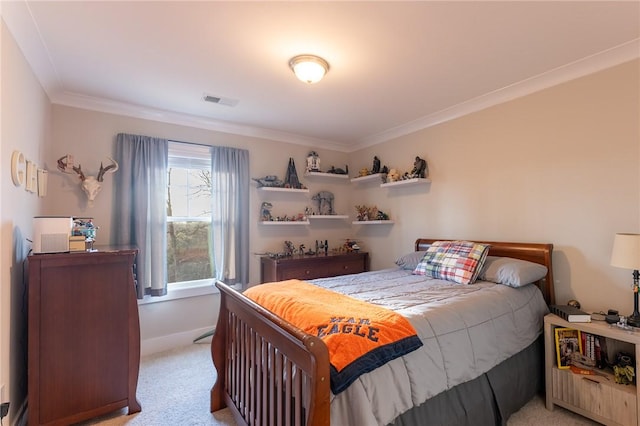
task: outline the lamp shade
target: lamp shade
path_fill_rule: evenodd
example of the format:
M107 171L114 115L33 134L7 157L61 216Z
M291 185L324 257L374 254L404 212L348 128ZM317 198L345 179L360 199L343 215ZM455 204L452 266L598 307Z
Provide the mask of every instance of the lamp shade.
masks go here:
M640 234L635 234L619 233L615 235L610 264L613 266L636 270L640 269Z

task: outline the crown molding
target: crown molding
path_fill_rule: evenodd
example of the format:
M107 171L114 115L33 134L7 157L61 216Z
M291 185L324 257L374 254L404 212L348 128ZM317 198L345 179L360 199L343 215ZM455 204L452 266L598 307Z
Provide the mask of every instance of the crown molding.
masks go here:
M264 128L242 125L198 116L152 108L144 106L115 101L103 98L93 97L71 92L58 93L50 96L50 101L55 104L106 113L156 121L171 124L181 125L232 134L313 147L321 147L341 152L347 152L348 148L344 145L333 141Z
M439 124L503 103L528 95L553 86L572 80L636 59L640 58L640 39L635 39L602 52L581 59L538 75L496 90L448 108L377 134L362 138L352 147L351 152L385 142Z

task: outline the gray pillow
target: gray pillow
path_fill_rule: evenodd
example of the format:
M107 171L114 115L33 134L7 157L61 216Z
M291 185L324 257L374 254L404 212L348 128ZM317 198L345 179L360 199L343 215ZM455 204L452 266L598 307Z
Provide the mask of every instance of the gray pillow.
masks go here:
M426 249L425 251L415 251L404 255L400 257L395 261L396 265L397 265L403 269L414 270L422 259L426 253Z
M485 263L478 277L478 280L488 281L513 287L520 287L537 281L545 277L548 272L546 266L523 260L506 257L487 256Z

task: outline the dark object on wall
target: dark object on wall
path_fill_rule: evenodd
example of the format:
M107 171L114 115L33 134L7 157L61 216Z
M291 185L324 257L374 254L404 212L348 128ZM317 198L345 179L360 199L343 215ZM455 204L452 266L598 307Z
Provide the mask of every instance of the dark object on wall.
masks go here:
M380 159L376 156L374 156L372 169L371 172L373 174L379 173L380 171L381 166Z
M302 187L298 177L295 165L293 158L290 158L289 161L285 178L284 182L284 186L288 188L301 189Z
M426 160L423 159L418 156L415 156L414 166L410 174L410 177L415 178L425 178L427 175L427 165Z
M320 160L319 156L315 151L311 151L308 156L307 158L307 162L306 171L309 172L320 172Z
M257 182L259 187L282 187L284 186L284 182L274 175L268 175L262 178L253 178L251 179Z
M334 200L334 194L329 191L320 191L311 198L315 202L316 211L318 215L333 215L335 214L333 206Z
M336 168L333 166L326 172L328 173L337 174L341 174L343 175L348 174L348 165L346 165L345 168L346 169Z

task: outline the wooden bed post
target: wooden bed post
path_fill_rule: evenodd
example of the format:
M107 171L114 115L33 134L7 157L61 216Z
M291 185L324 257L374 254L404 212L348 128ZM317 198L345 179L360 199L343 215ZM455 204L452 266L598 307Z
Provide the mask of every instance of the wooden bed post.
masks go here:
M217 372L216 381L210 392L210 411L213 412L225 408L226 404L224 400L224 395L223 391L225 386L226 355L225 351L228 329L228 311L224 293L220 292L220 308L219 315L211 346L211 353L213 362Z

